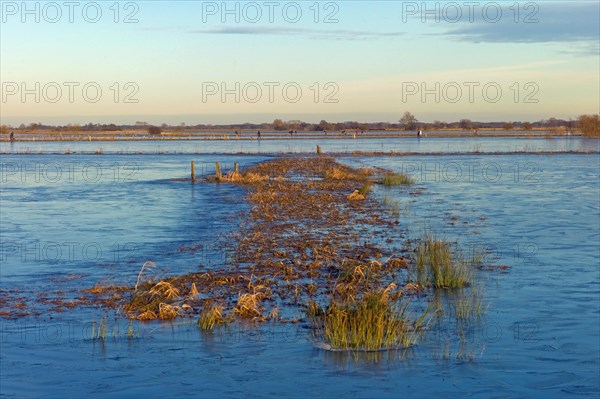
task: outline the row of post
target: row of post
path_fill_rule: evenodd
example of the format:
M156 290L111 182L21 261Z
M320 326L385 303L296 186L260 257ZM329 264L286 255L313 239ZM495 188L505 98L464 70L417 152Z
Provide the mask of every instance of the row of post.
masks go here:
M215 164L215 176L217 181L221 181L222 180L222 176L221 167L218 161ZM195 163L192 159L191 164L191 180L194 181L196 180L195 169ZM239 173L239 163L234 163L234 173Z
M216 162L215 165L216 176L217 181L221 181L222 179L222 175L221 168L219 162ZM195 173L195 163L192 159L191 164L191 180L194 181L196 180ZM238 163L234 163L234 173L239 173L239 165ZM316 149L317 154L321 154L323 153L321 147L317 144Z

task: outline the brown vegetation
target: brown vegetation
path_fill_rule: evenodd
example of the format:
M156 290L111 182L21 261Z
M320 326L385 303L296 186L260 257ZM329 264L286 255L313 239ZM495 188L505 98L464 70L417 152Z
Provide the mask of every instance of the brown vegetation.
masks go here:
M578 120L578 124L581 131L584 136L593 137L600 137L600 117L598 113L594 115L583 115L579 116Z
M404 297L417 294L427 287L459 287L469 284L468 273L464 273L463 265L453 262L445 244L434 241L422 243L418 248L417 271L422 270L416 284L407 282L413 269L408 259L395 255L387 245L377 246L372 242L386 242L391 236L400 236L398 221L383 204L372 199L368 194L374 181L383 184L385 175L396 183L400 178L385 171L373 169L354 169L322 156L281 158L206 180L207 184L238 184L247 190L247 200L251 207L239 232L227 238L237 245L230 263L219 265L208 271L168 277L160 274L157 266L150 261L143 264L132 287L101 285L79 292L77 299L63 298L57 293L47 293L44 300L62 308L84 305L100 304L108 308L122 308L129 318L141 320L166 320L187 316L198 317L198 325L204 332L237 319L258 323L273 320L295 322L306 309L319 339L334 348L355 350L406 347L412 345L424 322L425 314L417 318L410 317ZM362 196L360 201L352 201L349 194Z
M385 235L396 227L396 222L380 216L385 213L377 202L367 199L365 186L370 188L369 177L376 175L382 176L382 171L371 169L356 169L337 163L333 158L319 157L283 158L259 164L244 171L236 171L208 181L242 185L248 188L247 199L252 206L246 227L232 238L238 242L233 263L209 272L162 278L149 278L155 268L152 264L142 267L136 286L124 306L127 316L140 319L166 319L200 312L200 327L207 330L236 318L260 322L293 316L294 309L301 309L310 298L326 298L332 295L339 299L360 297L363 290L378 289L381 285L390 283L394 272L406 268L406 260L389 255L385 265L379 260L385 251L360 238L368 228L375 234ZM356 191L364 198L361 202L348 201L347 194ZM400 290L393 298L401 296Z

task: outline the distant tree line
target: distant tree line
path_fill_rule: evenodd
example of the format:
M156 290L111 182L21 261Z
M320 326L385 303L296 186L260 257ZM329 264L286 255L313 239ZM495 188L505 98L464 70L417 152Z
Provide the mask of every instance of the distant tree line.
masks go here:
M78 131L120 131L145 129L149 134L156 135L165 132L171 132L223 130L231 131L264 130L289 131L297 132L306 131L349 131L369 131L404 130L408 131L425 130L443 130L447 129L462 130L491 129L516 130L527 130L540 129L573 131L578 128L585 136L600 136L599 115L580 115L577 120L552 118L533 122L512 121L482 122L474 121L465 118L452 122L448 122L436 120L432 122L421 122L411 113L407 111L402 116L397 123L381 122L374 122L368 123L355 121L337 122L329 122L322 120L318 123L309 123L298 120L285 121L281 119L276 119L271 123L264 123L256 124L250 123L217 125L205 124L187 125L183 123L176 125L163 124L156 126L143 121L136 121L134 125L98 124L89 123L84 125L74 124L60 125L56 126L39 123L22 124L17 127L6 125L0 127L2 134L12 130L44 130L61 132Z

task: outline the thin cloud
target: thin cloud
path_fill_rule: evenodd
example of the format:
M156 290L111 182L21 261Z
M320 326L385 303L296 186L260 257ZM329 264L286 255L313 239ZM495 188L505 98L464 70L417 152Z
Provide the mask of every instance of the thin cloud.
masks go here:
M200 34L229 35L264 35L281 36L288 35L298 36L300 35L315 38L345 39L349 40L370 38L377 37L397 37L405 34L405 32L383 32L344 30L307 29L303 28L279 27L245 26L236 26L234 27L223 27L191 30L187 33Z

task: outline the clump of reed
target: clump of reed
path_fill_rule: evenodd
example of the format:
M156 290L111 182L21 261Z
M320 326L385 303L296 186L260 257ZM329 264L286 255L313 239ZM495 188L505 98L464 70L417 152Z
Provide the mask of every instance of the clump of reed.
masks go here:
M372 176L374 173L373 169L367 168L354 169L338 164L339 165L328 167L324 172L323 177L327 180L344 180L363 181L367 181L369 176Z
M425 236L417 246L416 257L416 282L422 286L432 286L436 288L458 288L466 286L470 284L472 279L472 273L468 264L453 253L449 243L443 240L439 240L432 236Z
M239 295L237 302L234 308L234 312L241 318L253 318L261 316L261 301L262 299L260 295L256 293L252 294L248 293L244 293Z
M420 330L422 330L426 316L426 312L414 322L409 319L407 313L408 303L395 303L390 300L388 294L396 286L392 283L388 288L370 291L357 300L338 301L332 300L326 309L321 309L313 302L309 303L307 313L316 327L316 335L318 339L322 340L325 348L335 350L374 351L389 349L407 348L415 344Z
M161 281L151 287L148 292L149 294L158 296L162 298L169 299L175 298L180 295L180 291L169 282L167 281Z
M262 302L270 292L269 288L262 285L253 286L251 282L249 285L252 286L253 291L252 293L238 294L238 299L233 311L239 317L245 319L251 319L254 321L264 321L265 319L262 315L263 307Z
M197 323L200 328L205 331L212 331L215 326L225 324L226 320L224 313L224 307L220 305L213 304L204 308Z
M157 319L166 320L175 318L185 313L183 307L173 303L180 297L180 291L171 282L162 280L155 284L151 283L147 283L137 288L132 295L131 300L123 307L129 316L141 320L152 320Z
M158 319L165 320L169 320L185 314L183 307L176 305L161 302L159 304Z
M384 186L388 186L409 185L413 185L415 181L410 177L402 173L395 173L392 172L384 174L382 182Z
M186 301L194 301L198 295L198 289L194 283L191 284L191 288L187 294L182 292L177 286L177 278L161 279L158 282L159 277L150 275L157 267L153 262L147 261L143 265L138 275L136 283L130 299L124 306L124 310L128 317L140 320L153 320L157 319L166 320L173 319L180 316L184 316L192 308Z

